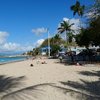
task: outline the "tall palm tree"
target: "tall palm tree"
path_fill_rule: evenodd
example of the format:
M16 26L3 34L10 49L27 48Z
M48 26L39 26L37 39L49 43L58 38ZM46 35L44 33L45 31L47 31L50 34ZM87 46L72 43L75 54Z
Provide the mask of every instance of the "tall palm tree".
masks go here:
M75 5L72 5L70 8L73 12L74 17L77 13L79 17L80 16L79 20L80 22L80 30L82 28L82 24L81 19L84 13L85 7L85 5L81 5L79 1L77 0L76 1Z
M73 11L73 15L75 16L77 14L82 17L84 13L85 6L83 5L81 6L79 1L76 1L76 4L71 6L71 10Z
M58 29L58 33L62 34L62 33L66 32L66 40L68 43L68 37L69 39L68 33L69 33L74 30L71 29L72 25L74 25L74 23L70 24L69 21L64 21L60 23L60 27Z

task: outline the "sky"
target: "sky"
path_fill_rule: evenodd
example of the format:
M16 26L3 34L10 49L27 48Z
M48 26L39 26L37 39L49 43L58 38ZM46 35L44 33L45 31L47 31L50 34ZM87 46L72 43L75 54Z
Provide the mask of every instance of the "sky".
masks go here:
M57 33L57 29L59 25L59 23L63 21L64 20L68 20L70 19L73 24L74 21L75 25L73 28L74 29L78 28L79 22L79 16L73 17L73 13L70 9L70 6L74 4L76 0L0 0L0 53L5 52L12 51L10 52L21 51L25 51L32 50L33 48L38 46L48 37L47 30L47 28L49 32L51 37L55 34ZM82 4L88 5L92 4L92 0L79 0L81 3Z

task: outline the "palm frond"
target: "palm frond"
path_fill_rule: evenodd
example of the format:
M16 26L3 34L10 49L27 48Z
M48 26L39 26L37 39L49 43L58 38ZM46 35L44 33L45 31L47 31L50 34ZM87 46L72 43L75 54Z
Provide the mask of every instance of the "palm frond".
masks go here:
M73 13L74 17L75 16L77 12L75 10Z
M45 83L47 84L41 84L34 86L33 86L23 89L13 92L2 97L1 100L68 100L69 97L71 100L81 100L79 99L87 100L91 100L92 97L92 100L100 100L100 96L97 95L97 96L92 95L89 93L82 91L81 91L74 89L70 89L59 86L54 86L56 85L49 83ZM65 83L69 86L73 84L75 84L75 85L72 86L76 86L76 85L75 82L61 82L62 84L66 84ZM80 83L79 85L81 86Z
M78 1L77 0L75 5L78 7L80 7L80 2Z
M65 30L62 29L57 32L62 34Z
M79 1L76 1L76 4L71 6L71 8L70 8L73 12L74 17L76 14L76 13L80 16L82 16L84 12L85 6L83 6L85 5L81 6Z
M73 22L70 26L69 24L69 27L73 26L74 24Z
M76 9L75 8L75 6L73 5L69 8L72 10Z
M62 27L60 27L56 30L58 30L62 29Z

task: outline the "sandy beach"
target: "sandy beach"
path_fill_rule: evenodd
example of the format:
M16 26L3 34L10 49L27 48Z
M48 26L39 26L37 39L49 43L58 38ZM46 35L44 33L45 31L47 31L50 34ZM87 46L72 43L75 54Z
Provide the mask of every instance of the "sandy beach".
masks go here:
M41 59L37 58L39 59L30 60L30 59L25 61L17 62L1 65L0 66L0 94L1 100L100 100L100 65L92 65L90 64L81 66L71 65L67 65L59 63L59 60L55 59L49 59L43 58ZM44 61L47 62L44 64L40 63ZM33 66L30 66L30 64L33 64Z

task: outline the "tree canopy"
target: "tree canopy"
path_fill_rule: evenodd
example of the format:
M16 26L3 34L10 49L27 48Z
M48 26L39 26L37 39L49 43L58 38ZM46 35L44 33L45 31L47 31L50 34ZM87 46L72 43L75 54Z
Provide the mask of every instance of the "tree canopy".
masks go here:
M80 2L78 1L76 1L76 4L71 6L70 8L73 12L74 17L76 14L77 14L82 17L84 13L85 6L80 4Z
M62 33L66 32L66 41L68 42L69 37L72 38L70 37L74 35L71 34L73 30L71 28L73 24L74 26L74 23L70 24L69 21L68 19L68 21L64 21L60 23L60 27L58 29L58 33L62 34Z
M81 28L80 34L77 34L76 37L76 41L78 45L82 46L86 46L86 47L90 45L91 43L91 45L100 46L100 15L97 19L93 20L89 23L89 27L82 29Z
M90 13L88 14L93 13L90 15L94 15L89 17L90 20L88 22L88 26L84 28L81 28L80 33L76 35L76 41L79 46L84 46L88 47L91 43L91 45L100 46L100 0L93 0L95 1L93 5L88 9L88 13ZM77 11L81 9L77 9L81 7L82 7L84 11L84 6L81 6L79 2L80 1L76 1L76 4L71 6L71 8L74 12L74 16L77 12L79 16L83 16L81 15L80 14L82 13L79 13L80 11L79 12Z

